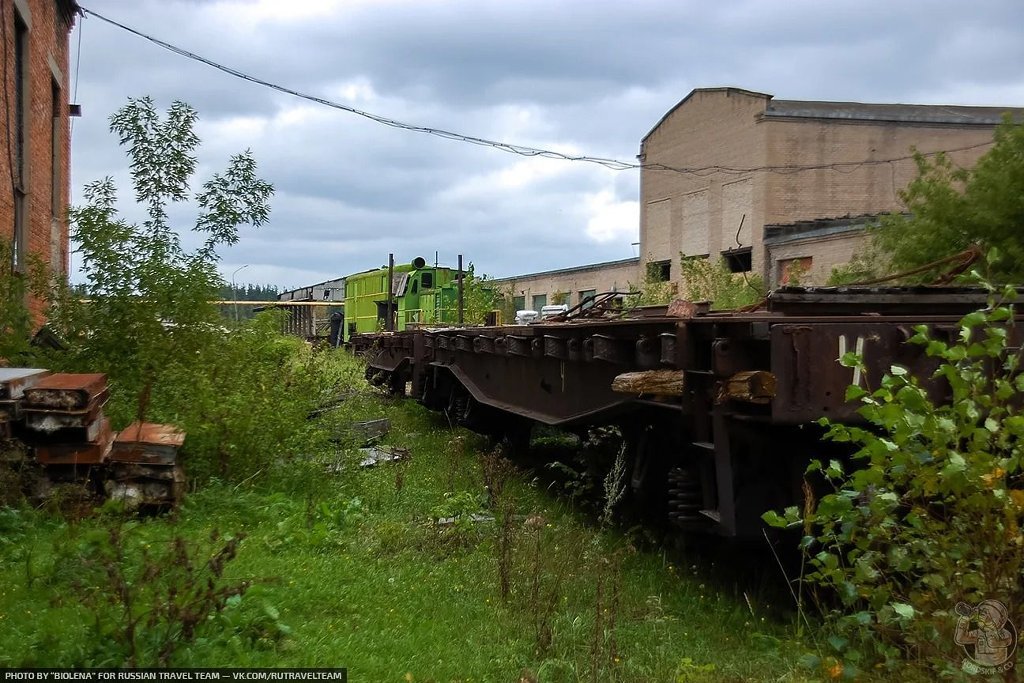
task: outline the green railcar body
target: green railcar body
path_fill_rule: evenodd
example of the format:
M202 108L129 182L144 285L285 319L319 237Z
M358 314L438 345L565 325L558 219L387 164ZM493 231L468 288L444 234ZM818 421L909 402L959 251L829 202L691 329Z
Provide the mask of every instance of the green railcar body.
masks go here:
M453 324L457 321L458 307L457 270L448 267L427 265L420 257L411 263L394 265L392 280L391 313L395 330L402 330L421 325L440 325ZM388 267L382 267L351 275L346 278L344 340L348 341L352 335L383 330L387 327L388 307Z

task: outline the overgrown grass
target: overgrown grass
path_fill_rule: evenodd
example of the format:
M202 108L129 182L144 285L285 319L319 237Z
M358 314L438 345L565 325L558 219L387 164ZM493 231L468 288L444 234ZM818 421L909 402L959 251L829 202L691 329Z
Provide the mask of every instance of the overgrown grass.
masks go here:
M145 562L160 561L176 538L208 556L213 532L243 539L219 582L228 587L252 581L247 591L229 596L196 627L193 642L177 646L166 663L189 666L347 666L354 681L669 681L804 680L796 662L804 647L792 639L793 625L765 603L769 595L746 596L675 554L641 548L620 531L599 529L535 486L523 473L482 466L485 441L469 433L450 430L445 420L413 404L360 393L320 418L328 434L355 420L387 416L394 423L384 442L411 450L408 460L361 470L354 442L311 442L311 451L239 485L214 481L193 492L176 516L123 523L114 512L72 523L26 509L0 511L0 666L48 665L87 666L123 664L123 653L111 641L123 608L100 597L110 592L95 564L96 535L113 524L121 525L127 576L142 576ZM173 624L140 631L140 665L158 662L155 643ZM157 604L159 592L135 586L140 600ZM450 524L438 525L437 517L455 518ZM771 571L754 565L749 572Z

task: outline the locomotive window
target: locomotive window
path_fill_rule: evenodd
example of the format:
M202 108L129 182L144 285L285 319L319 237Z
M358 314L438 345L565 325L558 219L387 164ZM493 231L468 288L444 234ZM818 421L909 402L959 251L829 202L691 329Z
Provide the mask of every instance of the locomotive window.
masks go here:
M415 294L418 293L418 281L414 279L412 283L411 290L411 294Z
M433 287L433 273L427 272L421 273L421 284L424 289L429 289Z

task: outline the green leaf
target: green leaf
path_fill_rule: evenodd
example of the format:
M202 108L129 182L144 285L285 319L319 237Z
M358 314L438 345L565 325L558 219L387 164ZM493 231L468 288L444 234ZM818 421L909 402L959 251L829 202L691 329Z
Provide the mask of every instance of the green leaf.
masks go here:
M892 603L892 608L901 618L909 620L913 618L915 614L915 610L911 605L904 603Z

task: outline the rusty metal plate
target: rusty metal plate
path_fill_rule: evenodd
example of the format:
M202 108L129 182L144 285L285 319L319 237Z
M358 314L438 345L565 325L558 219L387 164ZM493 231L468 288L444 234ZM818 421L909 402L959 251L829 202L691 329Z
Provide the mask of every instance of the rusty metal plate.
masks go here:
M181 465L169 466L160 466L136 464L119 464L111 463L110 477L105 484L105 490L109 498L123 502L128 509L136 509L142 506L158 506L163 507L176 505L184 496L186 479Z
M85 410L97 397L106 392L107 376L103 373L76 374L70 373L57 373L43 378L32 387L24 392L26 405L48 409L71 410Z
M20 401L16 400L0 400L0 422L7 422L17 420L20 415Z
M135 422L120 432L115 438L110 460L116 462L126 462L173 465L176 459L177 452L184 442L186 434L173 425L155 423Z
M865 321L857 323L813 324L778 324L771 328L771 360L772 372L777 380L775 397L772 401L772 417L778 423L806 423L825 417L836 420L860 420L856 411L860 404L846 402L845 396L848 386L859 385L870 390L877 388L883 375L895 364L902 365L922 379L928 378L935 362L923 354L921 347L905 343L909 336L909 328L898 321L873 323ZM861 354L866 366L866 372L842 366L838 360L849 351Z
M50 374L49 370L34 368L0 368L0 400L14 400L22 398L24 391L33 387L41 380Z
M45 465L83 465L100 464L106 461L110 454L112 443L112 434L108 418L102 418L98 437L92 442L84 441L76 443L37 445L35 449L36 458L39 463Z
M101 417L103 408L109 399L109 393L105 390L98 395L83 409L79 410L34 407L22 404L21 411L26 427L34 431L46 433L52 433L62 429L85 428Z

